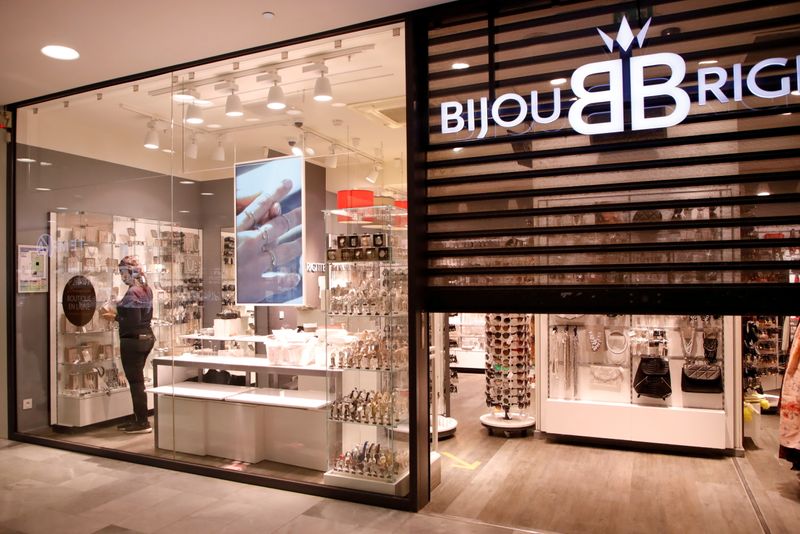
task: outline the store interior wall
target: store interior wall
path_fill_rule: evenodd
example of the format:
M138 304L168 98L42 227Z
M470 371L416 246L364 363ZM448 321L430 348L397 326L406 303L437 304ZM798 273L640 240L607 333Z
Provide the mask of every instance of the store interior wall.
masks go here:
M60 204L67 204L70 210L170 221L175 216L177 225L203 229L204 326L212 326L215 315L221 310L221 229L233 227L233 178L183 185L175 178L121 165L45 149L21 145L18 149L36 153L39 159L53 162L58 171L59 188L49 192L35 191L40 167L29 168L28 164L17 164L17 239L19 244L36 244L40 237L49 233L47 214ZM18 432L34 432L49 427L49 348L47 336L40 335L46 326L40 318L49 316L48 293L17 295L17 331L16 348L18 406L23 398L33 398L33 410L18 411ZM322 262L324 257L324 220L320 212L326 208L325 169L306 163L307 241L307 262ZM257 332L266 334L280 325L297 325L297 307L259 307L256 314ZM314 276L310 305L319 307L316 276ZM201 192L213 192L213 196L200 196ZM284 311L284 319L279 319L279 311ZM178 214L179 210L191 212Z
M0 325L0 354L3 354L0 358L0 438L8 438L8 401L7 386L8 382L7 367L8 356L7 352L8 342L8 330L7 326L8 310L6 305L8 288L5 283L0 283ZM0 205L6 207L7 197L7 188L8 180L6 174L8 139L4 132L0 141L0 176L2 177L0 185ZM0 250L6 250L6 254L0 254L0 275L3 281L7 280L8 256L8 245L6 241L7 229L6 213L0 220Z

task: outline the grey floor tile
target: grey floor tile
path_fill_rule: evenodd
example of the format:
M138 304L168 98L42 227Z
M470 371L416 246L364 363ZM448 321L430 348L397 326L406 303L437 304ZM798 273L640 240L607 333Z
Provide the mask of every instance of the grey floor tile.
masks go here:
M1 526L29 534L51 534L55 532L62 534L90 534L108 525L107 521L83 517L49 509L45 507L39 507L34 510L9 521L4 522Z
M304 512L305 515L339 523L347 524L359 527L389 530L412 515L406 512L342 501L325 499Z
M167 501L156 504L124 519L114 522L119 526L147 533L157 531L170 524L185 518L196 512L217 502L214 498L200 495L185 493L181 493Z
M122 494L115 498L83 511L79 514L86 517L104 518L109 517L114 518L115 525L131 516L139 516L149 509L163 502L170 502L182 494L177 490L147 485L138 490L128 494Z
M323 498L315 496L284 491L270 488L243 485L238 491L225 497L224 500L249 504L259 507L263 510L271 512L282 517L287 521L292 518L305 512L315 505L323 501Z

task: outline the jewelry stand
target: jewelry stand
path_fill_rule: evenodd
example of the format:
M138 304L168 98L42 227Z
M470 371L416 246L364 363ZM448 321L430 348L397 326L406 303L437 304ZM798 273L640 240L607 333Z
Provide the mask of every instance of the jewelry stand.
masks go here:
M524 412L531 404L531 386L530 382L531 354L529 315L522 314L486 314L486 405L495 410L480 417L481 424L486 427L490 435L499 430L507 437L513 434L526 435L528 430L535 426L535 419Z

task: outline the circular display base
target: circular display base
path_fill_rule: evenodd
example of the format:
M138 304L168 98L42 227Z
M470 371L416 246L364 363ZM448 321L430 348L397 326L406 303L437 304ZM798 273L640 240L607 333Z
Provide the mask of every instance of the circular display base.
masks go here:
M504 413L493 413L485 414L480 417L481 424L488 429L489 433L492 434L496 431L503 432L506 437L516 434L526 435L528 431L535 426L535 419L534 417L519 413L510 412L507 420Z
M457 429L458 421L454 418L439 415L438 418L438 439L444 439L453 436ZM409 429L408 424L400 424L395 429L395 433L409 434ZM429 432L432 433L432 427L429 427Z

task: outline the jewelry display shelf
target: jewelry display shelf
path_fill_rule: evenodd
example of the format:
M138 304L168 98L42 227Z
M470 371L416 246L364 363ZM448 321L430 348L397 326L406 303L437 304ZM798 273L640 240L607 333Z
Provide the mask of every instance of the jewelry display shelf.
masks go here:
M326 420L328 431L327 471L323 477L326 484L372 492L399 496L408 494L408 433L397 430L404 425L407 429L408 377L408 296L406 211L389 205L366 208L348 208L325 212L327 242L325 327L326 361L328 368L328 396L332 406L354 390L391 394L387 421L402 420L391 424L376 424L330 417ZM354 362L378 362L357 367ZM330 333L339 330L345 334Z
M268 358L262 357L214 356L185 354L178 356L155 356L152 361L154 366L172 366L205 369L231 370L255 372L261 372L265 371L276 374L287 375L298 375L326 377L328 372L334 371L322 367L278 365L272 364Z

